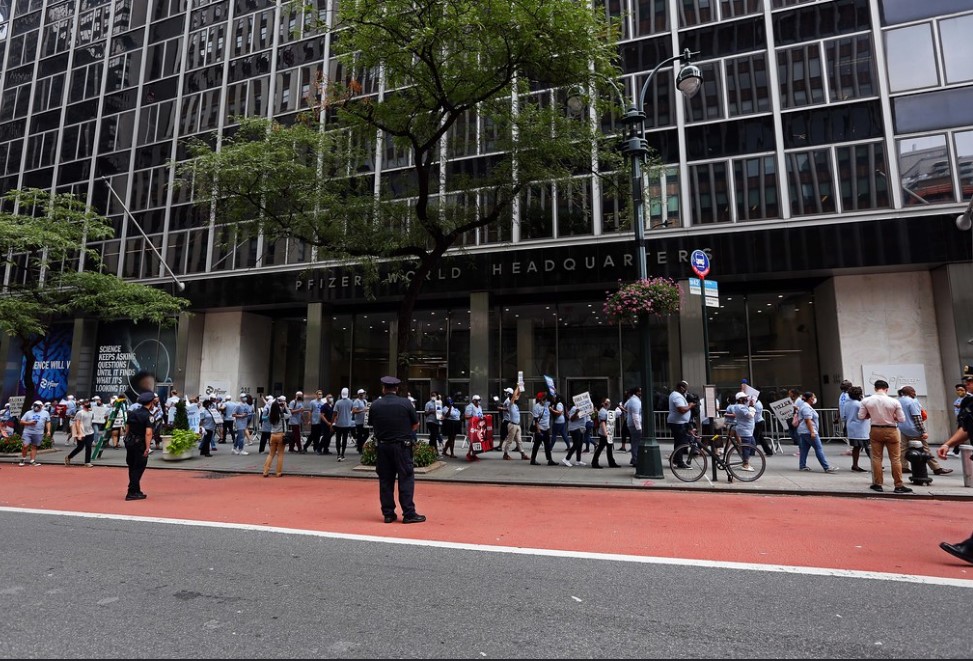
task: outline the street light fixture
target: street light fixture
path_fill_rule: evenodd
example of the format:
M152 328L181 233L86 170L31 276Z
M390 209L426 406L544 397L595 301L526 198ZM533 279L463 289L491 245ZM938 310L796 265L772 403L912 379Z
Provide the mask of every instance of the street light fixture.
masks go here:
M649 150L645 136L645 123L644 100L649 87L656 74L662 67L678 61L684 64L676 77L676 87L688 98L693 97L700 89L702 82L701 70L691 63L692 58L700 53L688 49L659 63L647 77L632 106L621 120L629 131L622 151L629 156L631 167L631 179L638 275L639 279L646 279L648 275L647 254L645 242L645 203L642 182L642 170ZM656 437L656 429L654 413L654 392L652 383L651 340L648 317L644 315L639 324L640 345L642 354L641 379L643 385L643 425L642 436L639 442L636 465L636 477L647 479L664 479L661 453Z

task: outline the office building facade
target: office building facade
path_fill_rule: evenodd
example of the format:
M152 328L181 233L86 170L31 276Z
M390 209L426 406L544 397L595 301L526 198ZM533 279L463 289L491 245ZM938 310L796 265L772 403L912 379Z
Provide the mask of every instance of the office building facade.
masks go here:
M700 387L707 379L729 393L746 377L771 399L790 385L820 392L825 406L833 406L841 378L860 383L880 375L920 386L938 433L947 432L953 382L973 357L973 321L963 285L972 278L973 232L959 230L955 221L973 192L973 45L973 0L601 0L595 4L618 24L625 87L630 97L657 63L686 48L699 52L702 92L688 101L678 94L671 70L659 73L645 101L648 142L665 163L648 180L647 238L650 272L680 280L687 294L679 317L653 321L654 386L664 392L681 377ZM246 115L292 122L325 81L344 77L326 35L306 29L309 17L269 0L1 0L0 5L0 184L4 190L32 186L77 194L114 221L116 237L93 246L117 275L169 288L172 279L133 223L137 222L181 281L193 306L173 330L75 320L56 333L72 366L60 377L71 392L107 394L131 366L149 367L186 392L263 392L370 387L395 364L395 302L405 275L391 273L371 297L354 268L338 267L297 241L232 240L195 201L192 187L174 187L174 163L185 159L187 138L215 139ZM607 323L600 309L607 291L635 276L635 245L625 206L595 175L532 185L504 221L469 236L429 280L416 315L410 388L419 399L431 390L491 397L523 371L531 392L552 375L562 391L618 397L639 379L637 331ZM474 112L448 136L446 176L474 174L487 163L494 145ZM690 252L709 253L720 306L706 309L688 287ZM377 151L367 168L384 183L409 167L408 158L391 148ZM28 255L19 255L3 270L4 283L15 282ZM7 396L19 359L8 341ZM317 0L317 16L328 20L338 0ZM362 94L380 94L379 81L365 75ZM563 90L532 92L562 103Z

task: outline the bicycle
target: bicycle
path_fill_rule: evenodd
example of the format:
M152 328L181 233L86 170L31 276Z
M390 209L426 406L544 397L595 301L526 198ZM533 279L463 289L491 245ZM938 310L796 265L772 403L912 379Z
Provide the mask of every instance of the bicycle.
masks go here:
M734 479L744 482L754 482L762 476L766 467L766 458L762 450L753 444L743 444L736 432L731 429L704 439L694 432L690 432L690 441L675 447L669 458L670 469L676 478L684 482L696 482L706 474L708 466L708 458L712 458L715 466L727 473L728 482L732 483ZM750 455L749 462L752 471L744 470L743 449L747 449ZM717 452L722 448L722 453Z

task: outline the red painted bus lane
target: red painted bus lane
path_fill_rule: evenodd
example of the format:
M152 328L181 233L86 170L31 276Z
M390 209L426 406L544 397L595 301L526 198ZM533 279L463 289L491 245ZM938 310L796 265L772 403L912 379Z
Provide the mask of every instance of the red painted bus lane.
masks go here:
M377 483L373 480L288 476L282 478L176 470L149 471L142 482L149 498L142 501L124 501L125 469L113 467L80 468L46 465L39 468L4 465L0 477L0 505L5 507L142 516L257 525L337 533L470 544L713 561L828 568L973 580L973 566L952 558L938 548L938 542L963 540L973 527L973 513L968 503L909 499L727 494L498 485L418 483L416 497L417 507L429 520L421 525L384 524L379 511Z

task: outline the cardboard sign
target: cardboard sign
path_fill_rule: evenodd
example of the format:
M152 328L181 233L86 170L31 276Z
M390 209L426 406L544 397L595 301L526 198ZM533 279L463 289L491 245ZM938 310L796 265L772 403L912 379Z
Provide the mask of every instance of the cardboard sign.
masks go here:
M755 401L759 400L760 392L748 384L743 384L742 388L742 392L746 393L751 400L751 401Z
M792 416L794 403L789 397L787 397L770 403L771 410L783 428L788 428L788 423Z
M612 443L616 421L616 416L614 410L607 410L606 431L606 436L608 443Z
M524 372L522 370L517 372L517 384L521 391L525 390L524 376Z
M589 392L585 392L573 397L573 403L578 409L580 415L586 415L590 416L594 413L595 409Z
M20 395L18 396L13 396L8 399L8 403L10 408L10 416L18 418L22 415L25 396Z
M493 430L492 423L492 416L471 416L467 430L467 435L470 447L474 453L478 453L490 451L494 448Z
M544 378L550 395L556 395L556 388L554 379L552 377L545 375Z

